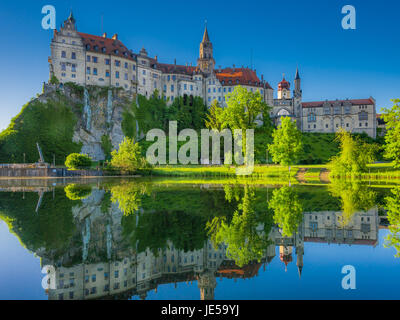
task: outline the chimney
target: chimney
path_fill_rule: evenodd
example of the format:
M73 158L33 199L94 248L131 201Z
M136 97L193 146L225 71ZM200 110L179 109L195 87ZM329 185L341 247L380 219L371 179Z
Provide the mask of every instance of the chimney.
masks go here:
M113 40L118 40L118 34L114 34L112 37Z
M261 82L265 81L264 80L263 73L261 76Z
M158 61L158 56L156 54L155 59L155 61Z
M105 38L107 38L107 33L105 33L107 32L103 33L102 37Z

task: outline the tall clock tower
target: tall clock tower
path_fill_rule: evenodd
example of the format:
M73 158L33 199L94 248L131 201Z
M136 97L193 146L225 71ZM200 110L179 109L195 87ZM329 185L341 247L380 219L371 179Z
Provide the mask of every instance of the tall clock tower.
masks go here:
M213 57L213 47L208 35L207 27L206 25L205 29L202 42L200 44L200 50L199 59L197 60L197 64L201 71L207 74L213 73L215 65L215 61Z

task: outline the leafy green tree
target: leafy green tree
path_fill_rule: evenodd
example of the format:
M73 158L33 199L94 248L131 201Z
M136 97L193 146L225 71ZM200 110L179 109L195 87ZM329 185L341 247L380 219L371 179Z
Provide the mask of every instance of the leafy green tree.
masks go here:
M385 158L393 160L393 164L395 168L400 168L400 99L395 99L391 101L393 101L394 105L390 110L384 109L383 117L386 124L387 132L385 136L385 141L386 143L384 147L385 152L384 154Z
M392 196L386 198L386 203L387 215L389 223L389 229L390 233L386 238L385 247L394 247L396 250L396 257L400 257L400 187L392 188Z
M259 91L252 92L241 86L236 86L233 92L228 94L226 97L226 105L222 117L223 127L227 127L232 130L237 129L255 129L259 124L258 120L268 123L270 123L269 112L270 108L264 101Z
M375 155L378 148L375 144L369 144L362 141L359 137L353 138L350 133L342 129L336 133L336 138L340 145L340 150L338 155L333 157L330 162L331 172L331 176L336 177L351 175L355 175L367 171L367 165L375 161Z
M297 193L293 187L285 186L274 190L271 200L269 202L269 208L273 210L274 212L273 218L275 223L282 229L282 236L290 237L297 232L299 226L302 221L303 217L303 207Z
M281 117L281 123L277 129L273 131L272 135L273 137L273 143L269 145L268 149L272 156L272 160L276 163L278 163L285 166L289 166L289 173L290 171L290 166L296 163L301 153L302 149L302 145L301 132L297 129L296 122L291 120L291 118L287 117Z
M219 104L217 100L214 100L211 105L207 115L206 116L205 124L208 129L214 129L220 131L222 130L223 124L223 118L222 118L224 110Z
M178 130L182 130L187 128L191 128L195 130L199 130L204 128L207 112L207 107L204 103L202 98L198 97L189 96L185 95L186 96L175 98L172 104L168 109L168 116L167 114L168 121L178 121Z
M91 158L87 155L85 154L73 153L69 155L68 155L65 162L65 166L69 169L73 170L91 167L92 163L92 162Z
M129 137L125 137L123 141L120 143L118 151L114 149L111 153L112 158L110 163L112 168L123 170L123 171L134 172L139 169L144 168L148 166L147 162L144 157L141 156L141 148L139 144Z

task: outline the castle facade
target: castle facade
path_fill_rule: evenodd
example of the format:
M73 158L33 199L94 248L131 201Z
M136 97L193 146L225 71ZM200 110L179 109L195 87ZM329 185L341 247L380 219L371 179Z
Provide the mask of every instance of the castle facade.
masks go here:
M115 33L110 39L105 33L99 36L78 32L72 12L59 30L55 30L51 45L51 54L49 58L50 78L56 77L60 83L72 82L83 86L90 85L120 87L134 94L139 94L149 97L155 92L170 104L178 97L183 97L187 102L194 97L201 97L208 107L215 99L224 107L226 95L233 91L239 85L253 92L258 91L268 105L272 107L270 116L277 125L283 115L295 119L299 128L304 132L315 132L334 133L341 128L356 133L365 133L374 138L376 137L376 107L374 98L306 102L302 101L301 79L297 68L295 76L293 94L291 94L290 83L284 78L278 85L277 98L274 98L274 90L263 77L259 78L253 69L242 67L217 68L213 56L213 46L206 26L200 46L199 55L196 66L186 65L169 64L159 62L157 56L151 58L143 47L139 53L135 53L124 45Z

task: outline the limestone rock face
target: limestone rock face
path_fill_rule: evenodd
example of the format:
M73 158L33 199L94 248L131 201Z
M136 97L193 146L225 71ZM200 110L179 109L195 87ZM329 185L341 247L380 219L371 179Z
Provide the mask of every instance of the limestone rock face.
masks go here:
M81 106L78 116L78 120L73 135L73 142L82 143L81 153L89 155L94 161L105 160L105 155L102 146L102 137L107 136L110 140L114 149L117 149L124 138L121 126L122 118L122 113L125 107L131 103L135 97L131 92L126 91L121 88L112 88L89 86L84 88L65 85L61 85L57 88L47 84L44 88L44 93L39 99L46 101L56 89L70 101Z

